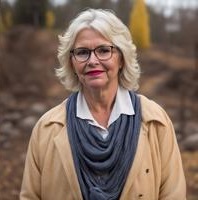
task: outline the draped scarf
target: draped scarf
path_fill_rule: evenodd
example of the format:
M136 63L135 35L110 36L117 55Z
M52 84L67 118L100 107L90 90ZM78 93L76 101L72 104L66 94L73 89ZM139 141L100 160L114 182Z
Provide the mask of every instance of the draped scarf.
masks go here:
M67 114L67 130L76 172L83 197L84 200L118 200L122 191L133 162L137 147L141 123L141 111L140 100L136 93L130 91L129 92L134 109L136 115L129 115L121 114L118 119L109 126L108 129L109 134L105 139L99 134L96 127L88 123L88 121L77 117L76 115L77 103L77 97L78 93L74 93L68 98L66 106Z

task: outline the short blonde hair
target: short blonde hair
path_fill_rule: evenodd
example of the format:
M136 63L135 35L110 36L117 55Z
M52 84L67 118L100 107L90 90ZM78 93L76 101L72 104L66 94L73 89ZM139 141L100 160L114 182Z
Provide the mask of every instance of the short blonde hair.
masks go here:
M118 47L122 54L123 58L123 64L122 69L118 76L119 84L123 87L129 90L134 90L134 91L138 89L138 82L140 75L140 68L136 56L136 48L132 41L131 35L128 28L123 23L113 12L109 10L97 9L87 9L79 14L70 24L64 35L59 37L60 44L58 50L58 57L60 64L60 68L56 69L56 74L59 78L61 82L64 86L66 90L73 91L77 91L80 89L81 85L77 77L74 72L71 62L70 50L73 48L77 34L82 30L86 28L91 28L103 35L107 40L111 41L114 45Z

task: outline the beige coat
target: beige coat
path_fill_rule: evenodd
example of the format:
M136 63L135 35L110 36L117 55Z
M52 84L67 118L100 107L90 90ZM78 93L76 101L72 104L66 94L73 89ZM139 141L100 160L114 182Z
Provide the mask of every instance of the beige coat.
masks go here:
M181 158L172 124L170 120L162 108L152 101L141 95L142 117L143 118L136 155L121 195L120 200L136 200L140 199L147 200L186 200L186 187ZM33 130L29 145L26 161L22 186L20 196L20 200L82 200L82 197L74 166L70 145L68 139L65 121L66 121L65 102L59 105L48 112L40 119Z

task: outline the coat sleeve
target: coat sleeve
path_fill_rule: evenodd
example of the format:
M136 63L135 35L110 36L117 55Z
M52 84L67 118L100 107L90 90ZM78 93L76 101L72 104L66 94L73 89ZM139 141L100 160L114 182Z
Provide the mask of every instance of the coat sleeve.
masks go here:
M161 172L162 176L161 179L160 196L159 200L186 200L186 184L182 163L181 156L178 145L174 129L171 121L165 112L165 114L167 123L162 127L158 130L158 138L160 143L161 163Z
M41 172L39 164L39 145L36 138L37 138L38 126L37 124L33 130L30 140L26 157L25 166L22 183L20 195L20 200L40 200L41 198L41 176Z

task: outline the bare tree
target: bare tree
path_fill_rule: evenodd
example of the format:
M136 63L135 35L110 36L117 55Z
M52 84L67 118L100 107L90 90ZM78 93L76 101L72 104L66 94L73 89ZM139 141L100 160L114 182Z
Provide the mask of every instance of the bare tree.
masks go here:
M118 15L125 24L128 25L129 23L129 16L132 4L131 0L118 0L117 5L116 12L117 10Z

